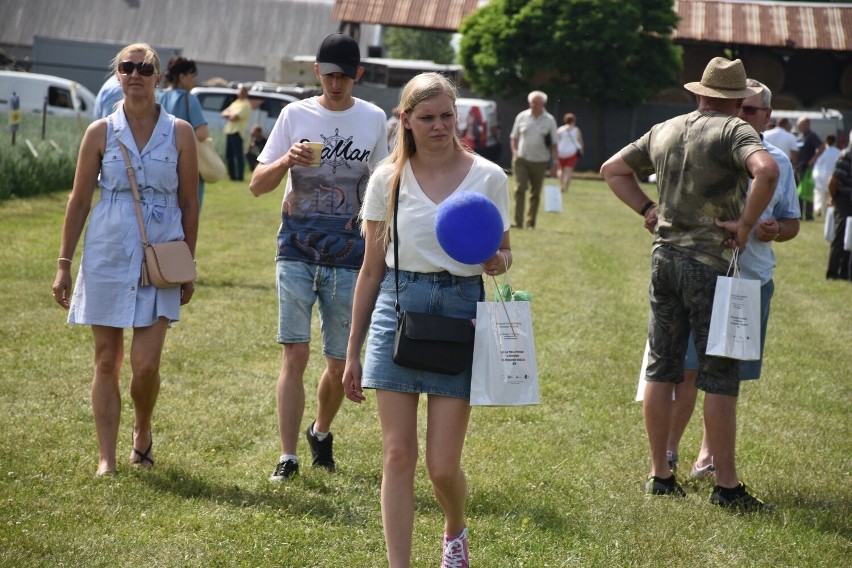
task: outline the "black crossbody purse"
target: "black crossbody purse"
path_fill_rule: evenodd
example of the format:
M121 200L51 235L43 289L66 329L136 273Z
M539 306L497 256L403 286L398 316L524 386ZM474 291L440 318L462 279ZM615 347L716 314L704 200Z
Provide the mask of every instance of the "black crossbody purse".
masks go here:
M455 376L468 368L472 361L474 337L474 327L470 319L450 317L417 312L401 311L399 300L399 241L397 225L397 219L399 196L399 182L396 183L393 225L394 253L394 270L396 282L396 297L395 308L397 315L397 327L394 340L393 355L393 362L402 366Z

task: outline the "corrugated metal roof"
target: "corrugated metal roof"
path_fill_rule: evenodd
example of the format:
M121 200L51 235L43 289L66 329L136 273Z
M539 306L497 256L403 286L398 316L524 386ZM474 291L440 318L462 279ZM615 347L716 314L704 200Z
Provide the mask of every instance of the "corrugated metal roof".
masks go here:
M681 19L673 38L683 41L700 41L733 44L788 47L838 51L852 51L852 3L817 3L734 0L675 0L674 7ZM336 0L331 18L339 21L428 28L456 31L464 18L486 2L482 0Z
M314 54L322 37L337 30L339 23L330 17L335 0L6 0L0 2L0 43L23 46L32 46L34 36L123 44L144 41L153 45L182 47L184 56L202 62L212 62L230 65L264 66L267 56L285 56Z
M476 0L337 0L331 17L338 21L376 24L457 31L463 18L475 11L481 2Z
M675 9L680 19L674 38L681 41L688 40L729 44L754 45L837 51L852 51L852 3L815 3L769 2L730 0L675 0Z

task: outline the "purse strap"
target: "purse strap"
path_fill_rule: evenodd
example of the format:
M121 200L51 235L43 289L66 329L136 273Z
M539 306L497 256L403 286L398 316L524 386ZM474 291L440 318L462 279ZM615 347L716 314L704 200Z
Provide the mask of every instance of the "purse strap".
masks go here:
M135 174L129 156L127 148L122 142L118 141L125 163L134 199L136 214L142 240L143 248L149 245L144 225L143 217L141 209L140 200Z
M399 198L400 193L401 175L396 182L394 192L393 236L394 254L394 269L396 288L396 294L395 309L396 310L398 322L401 316L401 312L399 302L399 276L398 272L399 256L399 242L397 222Z

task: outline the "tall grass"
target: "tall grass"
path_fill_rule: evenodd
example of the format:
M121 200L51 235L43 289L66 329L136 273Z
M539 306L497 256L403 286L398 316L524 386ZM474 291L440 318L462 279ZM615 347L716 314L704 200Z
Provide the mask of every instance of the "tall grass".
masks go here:
M561 214L541 214L536 231L512 231L514 287L531 291L542 399L534 408L474 408L463 459L469 482L468 518L473 565L482 567L729 566L845 566L852 557L852 432L850 426L852 339L852 285L823 279L827 249L818 223L805 223L797 239L776 245L778 268L762 379L744 385L739 403L739 472L778 512L768 515L734 515L708 504L710 485L691 482L687 499L645 499L642 486L648 469L648 451L639 404L632 402L645 339L650 238L637 215L626 209L599 180L576 180ZM90 330L68 326L50 294L65 196L58 194L0 203L0 483L0 566L320 566L365 568L385 565L379 498L381 450L374 394L361 407L346 402L334 425L338 474L306 468L293 482L277 485L266 482L278 455L274 395L281 348L275 344L276 310L273 263L281 193L252 199L244 184L225 182L207 187L198 248L198 292L168 336L163 359L161 396L154 417L156 469L140 473L121 462L116 478L95 480L96 445L88 394L93 362ZM438 567L442 518L421 464L415 486L414 566ZM306 377L307 419L317 411L314 393L322 362L316 336ZM689 426L682 447L683 464L694 458L700 438L700 413ZM119 447L122 456L130 455L131 405L125 393Z
M14 197L26 197L60 191L72 186L79 145L88 122L76 118L48 116L45 125L44 138L42 134L41 115L30 115L24 114L21 118L20 128L15 137L15 145L12 144L12 135L8 128L8 114L0 112L0 123L5 129L0 135L0 201Z

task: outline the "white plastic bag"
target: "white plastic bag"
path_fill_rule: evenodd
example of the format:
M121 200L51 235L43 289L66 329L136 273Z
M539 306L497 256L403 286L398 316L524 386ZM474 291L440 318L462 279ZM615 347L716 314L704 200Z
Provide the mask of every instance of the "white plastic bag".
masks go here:
M737 266L738 250L735 249L732 262L733 276L718 276L716 285L706 350L705 354L742 360L760 360L760 302L760 281L740 278Z
M649 361L650 347L649 342L646 338L646 342L641 366L639 376L635 398L634 400L641 403L644 399L644 393L647 382L645 378ZM674 389L672 389L672 400L674 401L676 398Z
M827 242L832 243L834 240L836 232L835 219L835 207L827 207L825 214L824 237Z
M846 219L844 238L844 251L852 251L852 216L848 216Z
M474 406L515 406L539 404L538 376L530 308L530 302L517 301L501 302L478 302L473 359L470 404Z
M640 402L644 401L644 392L646 384L645 376L649 360L649 354L650 350L649 341L646 339L643 357L639 375L637 389L635 397L635 401Z
M544 206L545 212L563 213L562 195L560 187L553 185L544 185Z

